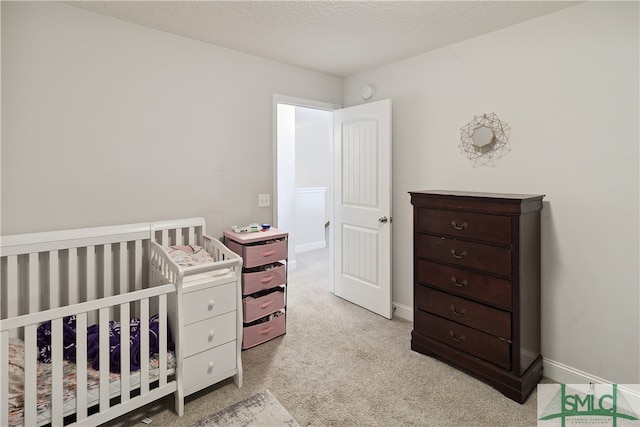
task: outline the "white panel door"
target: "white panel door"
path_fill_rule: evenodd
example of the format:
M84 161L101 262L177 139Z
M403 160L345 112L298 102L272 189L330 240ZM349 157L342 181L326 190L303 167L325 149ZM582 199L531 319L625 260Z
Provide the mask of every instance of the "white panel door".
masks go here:
M390 319L392 315L391 290L391 99L375 102L334 111L334 266L333 270L335 294L382 316Z

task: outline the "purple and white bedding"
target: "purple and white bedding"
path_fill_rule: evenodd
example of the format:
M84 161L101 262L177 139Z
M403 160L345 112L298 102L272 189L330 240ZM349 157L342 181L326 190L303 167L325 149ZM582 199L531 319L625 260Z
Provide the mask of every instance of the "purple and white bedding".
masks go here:
M63 318L63 358L72 362L76 362L76 315ZM109 333L110 372L119 373L121 369L120 350L120 337L121 327L120 323L112 320L108 323ZM130 322L130 362L130 371L136 371L140 369L140 320L134 317ZM47 321L37 328L37 342L39 350L39 361L46 363L51 363L51 322ZM95 324L87 327L87 359L91 361L91 367L97 370L99 366L99 325ZM159 352L159 330L158 315L153 315L149 321L149 356ZM169 328L168 332L167 341L168 350L174 350L174 345Z
M51 322L45 322L37 328L37 342L39 350L37 369L37 403L38 423L45 422L50 416L52 391L51 340ZM9 426L19 426L23 424L24 410L25 356L24 341L10 337L9 346ZM76 340L75 315L63 318L63 398L65 415L75 413L76 385ZM99 324L87 327L87 392L89 405L99 401L99 353L98 338ZM120 395L120 332L121 328L119 322L110 321L108 325L110 346L110 369L109 380L110 396L114 397ZM133 318L130 323L130 381L131 389L137 388L140 383L140 320ZM150 318L149 330L150 364L150 380L155 381L159 374L159 358L158 315ZM173 343L169 333L167 339L168 354L167 367L171 374L176 364Z
M24 366L24 344L22 340L11 338L9 344L9 427L21 426L23 422L24 386L25 375ZM39 362L37 369L38 384L37 389L37 401L38 423L45 422L50 418L51 398L52 368L50 363ZM63 392L64 412L65 416L75 412L76 402L76 364L68 360L63 360ZM100 394L99 383L99 372L89 364L87 371L87 401L90 406L98 402ZM120 375L116 373L110 373L109 378L110 397L117 397L120 393ZM159 358L157 353L150 357L150 381L157 380L159 373ZM140 371L131 373L130 378L130 385L132 390L138 388L140 381ZM176 361L174 352L168 352L167 367L170 374L174 372Z

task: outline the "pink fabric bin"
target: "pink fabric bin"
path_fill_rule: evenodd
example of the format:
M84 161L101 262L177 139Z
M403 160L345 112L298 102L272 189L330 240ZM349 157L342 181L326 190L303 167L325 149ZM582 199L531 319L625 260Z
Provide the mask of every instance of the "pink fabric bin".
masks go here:
M284 285L286 282L286 269L284 265L278 262L276 267L269 270L253 272L242 273L243 287L242 291L243 295L248 295L263 290L273 288L280 285Z
M273 241L273 243L252 245L243 245L231 239L227 239L226 246L232 251L243 257L243 265L247 268L255 267L272 263L285 259L288 257L286 240Z
M284 259L288 258L287 249L287 241L283 240L263 245L245 246L244 257L244 265L249 268L275 262Z
M249 300L243 300L243 319L245 323L248 323L273 313L285 307L285 299L284 290L281 291L276 291L255 299Z
M252 347L284 334L286 325L285 319L286 315L282 315L273 319L273 320L244 328L242 349L246 349Z

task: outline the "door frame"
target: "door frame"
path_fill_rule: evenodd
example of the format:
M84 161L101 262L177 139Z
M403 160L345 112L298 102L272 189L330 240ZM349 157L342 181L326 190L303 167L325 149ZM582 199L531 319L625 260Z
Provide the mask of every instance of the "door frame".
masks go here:
M273 122L272 129L273 153L272 152L273 166L273 184L272 215L274 226L278 228L279 216L279 203L278 158L278 105L283 104L298 107L310 108L327 111L333 111L343 108L338 104L334 104L302 98L295 97L279 94L273 94L272 117ZM330 185L328 189L331 198L333 195L333 132L331 132L330 151L332 162L330 166L332 169ZM333 246L331 243L334 237L330 235L329 253L330 259L333 260ZM334 293L334 282L330 279L329 290ZM333 208L330 213L330 224L334 224L333 217ZM333 129L333 115L330 118L330 128ZM333 261L331 264L331 274L333 274ZM333 234L333 227L331 231Z

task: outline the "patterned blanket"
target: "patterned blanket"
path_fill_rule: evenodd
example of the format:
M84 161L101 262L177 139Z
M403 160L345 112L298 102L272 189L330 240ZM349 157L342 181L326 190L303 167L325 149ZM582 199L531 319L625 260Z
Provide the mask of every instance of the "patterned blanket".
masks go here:
M76 363L76 315L63 318L63 359ZM120 343L121 323L111 320L108 325L109 334L110 371L118 374L121 370ZM140 319L132 318L129 325L130 337L129 343L130 349L130 371L136 371L140 369ZM39 351L39 361L51 364L51 322L47 321L39 326L37 330L37 340ZM87 357L92 367L97 370L99 369L99 324L87 327ZM159 331L158 314L150 317L149 326L149 353L147 357L159 352ZM167 340L168 350L174 350L174 345L168 327Z
M214 262L212 255L207 252L203 247L191 245L174 245L167 248L167 250L172 259L181 267L189 267Z

